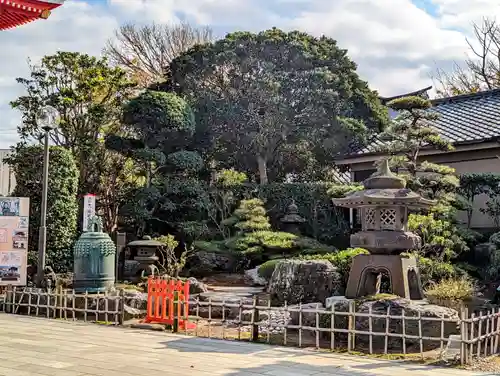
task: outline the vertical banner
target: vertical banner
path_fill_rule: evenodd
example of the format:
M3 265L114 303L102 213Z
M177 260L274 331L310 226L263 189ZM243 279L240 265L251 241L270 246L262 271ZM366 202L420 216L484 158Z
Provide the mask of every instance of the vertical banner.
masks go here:
M96 196L92 194L88 194L84 196L83 218L83 229L81 229L85 232L88 231L88 224L91 218L95 215L96 211Z
M15 286L25 286L27 283L27 266L29 219L29 198L9 197L0 197L0 286L12 285Z

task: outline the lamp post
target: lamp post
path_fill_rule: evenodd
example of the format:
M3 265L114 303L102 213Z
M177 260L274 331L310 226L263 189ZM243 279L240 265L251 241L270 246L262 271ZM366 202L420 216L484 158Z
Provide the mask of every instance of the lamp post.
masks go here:
M40 112L37 122L41 127L44 132L44 146L43 169L42 191L41 204L40 221L38 245L37 285L39 287L41 287L44 279L44 275L46 252L46 228L48 185L49 161L49 133L54 127L57 117L57 109L46 105Z

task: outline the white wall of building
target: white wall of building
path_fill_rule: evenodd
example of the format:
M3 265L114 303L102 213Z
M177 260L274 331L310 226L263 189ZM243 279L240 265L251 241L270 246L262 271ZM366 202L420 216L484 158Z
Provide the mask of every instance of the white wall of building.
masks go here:
M8 149L0 149L0 196L9 196L13 190L15 186L15 177L13 172L10 166L3 160L12 152Z

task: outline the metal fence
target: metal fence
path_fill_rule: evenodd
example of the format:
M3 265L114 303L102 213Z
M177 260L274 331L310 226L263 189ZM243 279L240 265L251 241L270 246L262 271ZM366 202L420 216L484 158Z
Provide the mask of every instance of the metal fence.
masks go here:
M191 297L188 312L182 311L182 318L196 324L191 328L186 327L182 332L188 335L213 338L266 342L272 344L374 354L390 354L422 359L451 357L463 364L471 363L476 358L499 354L500 324L500 309L470 314L464 307L457 317L428 317L418 312L393 307L389 304L383 313L379 309L373 310L371 305L361 313L357 304L351 301L341 307L334 305L328 309L306 305L273 307L269 299L260 297L249 300L214 301L210 299L205 300L200 297ZM126 323L126 305L128 300L123 290L116 293L92 294L78 294L73 291L60 289L45 291L38 289L12 287L7 289L4 301L0 305L4 312L74 320L80 320L117 325Z

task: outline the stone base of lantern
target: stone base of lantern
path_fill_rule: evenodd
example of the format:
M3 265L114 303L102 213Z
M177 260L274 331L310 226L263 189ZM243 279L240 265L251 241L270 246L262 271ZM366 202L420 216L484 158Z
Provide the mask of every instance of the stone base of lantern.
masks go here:
M354 299L377 294L377 276L381 273L389 276L392 294L408 299L417 300L424 299L423 291L420 276L415 257L398 255L369 254L371 255L358 255L353 260L350 272L345 296L349 299Z

